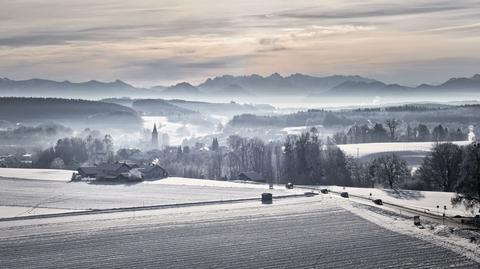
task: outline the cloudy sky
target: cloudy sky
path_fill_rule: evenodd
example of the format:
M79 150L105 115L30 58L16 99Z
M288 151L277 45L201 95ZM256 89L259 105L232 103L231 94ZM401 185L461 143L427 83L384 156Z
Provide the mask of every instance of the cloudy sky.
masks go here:
M480 0L436 1L388 1L366 0L359 1L259 0L222 1L218 0L37 0L0 0L0 77L23 79L36 77L60 80L82 81L93 79L110 81L118 78L139 86L147 86L185 81L197 83L208 77L225 74L241 75L255 73L266 75L276 72L285 75L299 72L313 75L356 74L412 86L422 82L437 83L454 76L469 76L480 72Z

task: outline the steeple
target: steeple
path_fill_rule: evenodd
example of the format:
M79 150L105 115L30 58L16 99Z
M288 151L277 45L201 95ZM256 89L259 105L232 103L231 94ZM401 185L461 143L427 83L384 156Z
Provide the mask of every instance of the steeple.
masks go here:
M154 126L152 133L151 144L152 148L158 148L159 144L158 143L158 133L157 128L155 123Z

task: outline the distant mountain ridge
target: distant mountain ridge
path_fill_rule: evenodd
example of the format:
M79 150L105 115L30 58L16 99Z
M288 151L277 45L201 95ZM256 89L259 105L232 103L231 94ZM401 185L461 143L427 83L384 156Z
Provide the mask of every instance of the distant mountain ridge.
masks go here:
M226 75L210 78L197 85L193 85L187 82L182 82L172 86L157 86L149 88L138 88L119 80L112 82L101 82L93 80L77 83L67 81L59 82L51 80L37 79L22 80L18 81L0 77L0 96L54 97L95 99L127 97L140 98L179 98L219 96L226 97L248 97L277 95L282 96L340 97L345 96L374 96L406 94L448 93L452 90L464 93L480 93L480 74L476 74L471 77L452 78L439 85L422 84L416 87L409 87L396 84L387 84L377 80L355 75L337 75L321 77L307 75L298 73L286 76L275 73L268 76L262 76L255 74L244 76L238 76Z
M198 86L198 88L206 92L215 92L220 91L224 92L228 89L238 89L244 92L255 92L256 94L265 93L297 94L301 93L306 94L313 92L324 92L337 85L347 81L360 82L371 82L376 81L371 79L358 76L340 76L340 75L324 77L316 77L297 73L284 77L277 73L275 73L269 76L263 77L255 74L247 76L237 76L225 75L220 77L210 78ZM295 91L291 92L293 88Z
M18 81L5 78L0 78L0 96L15 96L38 97L57 97L80 98L88 96L92 99L104 98L114 96L127 96L133 94L144 96L149 96L158 91L137 88L120 80L117 80L113 82L100 82L95 80L91 80L86 82L81 82L77 83L68 81L59 82L51 80L39 79L20 80Z

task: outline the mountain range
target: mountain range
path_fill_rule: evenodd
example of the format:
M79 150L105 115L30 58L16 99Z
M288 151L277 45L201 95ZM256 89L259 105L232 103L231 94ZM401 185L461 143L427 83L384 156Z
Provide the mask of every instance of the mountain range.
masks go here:
M244 76L225 75L208 79L198 85L193 85L187 82L183 82L170 86L157 86L149 88L138 88L119 80L112 82L101 82L93 80L85 82L76 83L67 81L59 82L51 80L38 79L20 80L11 80L7 78L0 78L0 96L62 97L67 98L75 98L96 99L114 97L152 98L179 98L221 96L230 98L250 96L250 97L275 95L280 96L331 97L354 96L385 96L409 94L450 93L480 93L480 73L470 77L452 78L441 84L437 85L422 84L416 87L409 87L396 84L389 84L373 79L357 76L348 76L338 75L322 77L311 76L297 73L287 76L282 76L277 73L265 77L255 74Z

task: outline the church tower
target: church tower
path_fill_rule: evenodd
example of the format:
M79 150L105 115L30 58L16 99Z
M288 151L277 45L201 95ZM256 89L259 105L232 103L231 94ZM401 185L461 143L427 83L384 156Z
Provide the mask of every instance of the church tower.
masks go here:
M152 133L151 144L152 148L158 148L159 145L158 134L157 128L155 123L154 126Z

